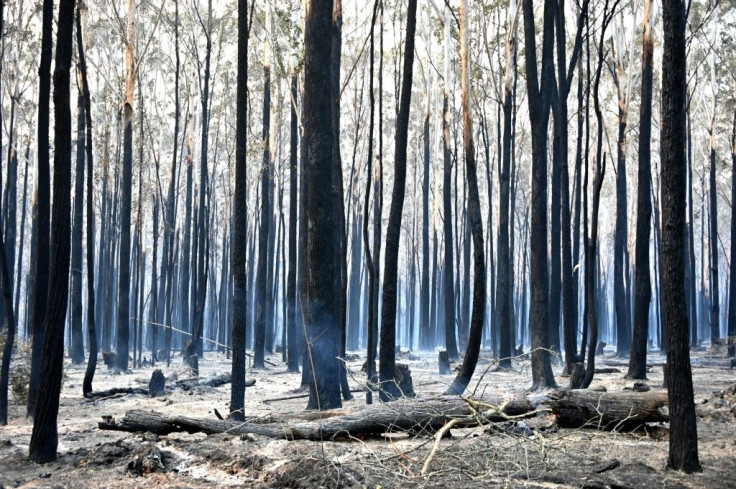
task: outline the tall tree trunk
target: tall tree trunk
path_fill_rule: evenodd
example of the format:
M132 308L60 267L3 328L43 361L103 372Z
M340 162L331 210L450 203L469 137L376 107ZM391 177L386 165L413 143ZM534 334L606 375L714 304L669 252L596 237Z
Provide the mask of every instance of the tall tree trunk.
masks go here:
M595 371L595 353L598 341L598 322L599 318L596 299L597 289L595 282L596 276L600 276L601 266L596 267L596 261L599 261L597 248L600 196L603 180L605 175L606 157L603 151L603 117L599 97L600 80L605 59L602 54L598 57L598 63L595 74L593 87L594 109L597 121L597 129L595 170L593 184L590 234L587 239L585 285L586 310L590 331L588 342L588 354L585 374L580 387L585 388L589 387ZM598 47L598 53L603 53L603 48L606 30L615 14L615 8L609 9L609 0L606 0L603 9Z
M16 322L20 323L17 316L19 308L19 303L21 292L21 287L22 277L24 273L23 264L24 248L26 229L27 194L29 177L28 164L30 160L30 143L27 143L25 152L23 193L22 197L21 224L21 228L20 241L18 251L18 262L15 283L14 305L13 309L16 314ZM26 312L31 302L27 300ZM28 291L29 287L27 281L26 290ZM25 321L26 333L28 325ZM20 328L19 324L17 327Z
M526 48L526 59L527 85L532 138L532 160L531 247L531 291L532 361L533 389L555 386L547 342L547 324L549 319L548 300L547 237L547 167L546 148L551 96L554 81L553 52L554 7L553 0L544 0L544 20L542 48L541 82L538 78L533 0L523 0L524 31Z
M653 44L651 30L651 18L652 0L646 0L644 6L643 44L642 53L642 81L641 96L638 174L636 239L635 262L636 267L634 323L633 339L627 378L638 379L646 379L646 362L650 304L651 300L650 267L649 257L652 211L650 192L651 192L651 131L653 76Z
M85 150L85 114L86 100L81 81L79 60L77 64L78 84L76 160L72 230L71 277L71 311L70 326L72 337L72 341L70 349L70 356L74 365L78 365L84 362L82 306L82 245L83 223L84 182Z
M517 14L511 15L511 8L509 19L511 23L506 40L506 64L504 72L503 95L503 139L501 164L499 168L499 205L498 248L497 255L498 269L496 294L496 302L498 309L498 322L500 331L499 358L499 367L504 368L511 368L511 358L513 353L512 332L513 325L511 320L512 308L512 290L511 275L510 248L509 243L511 230L509 225L510 203L510 184L509 180L512 154L511 142L512 138L512 98L513 94L512 85L513 66L514 58L513 54L516 37Z
M268 39L264 43L264 59L263 66L264 88L263 108L262 141L264 145L261 172L261 209L258 244L258 256L255 299L256 315L255 321L254 368L263 368L266 345L266 336L269 301L268 297L268 255L271 218L270 193L271 183L270 179L271 171L270 127L271 97L271 80L270 49Z
M710 158L709 179L709 204L710 208L709 233L710 269L710 336L711 345L714 345L720 337L720 316L719 293L719 267L718 244L718 216L716 170L716 157L715 136L716 100L714 95L710 125L708 129L710 149L709 154Z
M194 318L192 344L201 359L203 353L202 340L204 329L204 311L207 293L207 281L209 269L209 228L207 219L209 208L208 198L209 194L208 160L209 142L209 108L210 86L210 65L212 45L212 0L208 1L207 25L205 31L206 41L204 75L201 104L202 108L202 128L200 156L200 198L198 222L199 235L198 246L198 280L196 302L194 306Z
M335 220L336 226L334 230L337 248L336 261L336 269L340 271L335 276L335 293L339 297L340 355L344 358L346 352L347 312L347 246L342 165L340 146L341 139L340 134L340 72L342 48L342 0L334 0L334 7L332 21L331 70L331 81L332 97L331 102L333 139L332 152L333 174L333 189ZM340 382L343 398L347 400L353 399L347 379L347 368L344 362L340 362Z
M732 152L731 156L732 162L732 195L731 200L732 204L731 213L731 231L732 233L730 255L729 292L728 323L728 355L732 357L736 356L736 235L733 230L736 230L736 210L733 205L736 201L736 108L734 108L734 118L731 143L732 145ZM736 92L736 80L735 82L735 94Z
M48 304L44 324L46 333L44 339L39 391L44 393L38 397L28 455L33 462L42 463L55 460L58 441L57 420L63 371L64 329L68 300L70 255L71 213L71 136L70 79L73 31L74 0L61 0L59 5L54 80L54 180L52 248L49 276Z
M126 62L126 96L123 111L123 157L120 222L120 236L118 282L118 317L116 368L124 372L128 369L129 334L130 274L132 187L133 146L133 105L135 89L134 57L135 41L135 13L136 9L134 0L128 0L127 29L125 44Z
M49 126L51 79L51 64L53 52L52 29L54 15L53 0L43 0L42 15L41 56L39 68L39 94L37 128L37 193L36 197L37 219L36 265L33 271L35 287L34 292L32 330L33 335L31 367L27 411L28 416L35 416L41 370L41 362L45 332L44 327L49 281L50 249L49 245L51 208L49 150L50 143Z
M7 323L7 334L3 350L2 362L0 366L0 426L5 426L8 422L8 394L10 361L13 352L16 330L15 318L13 313L12 300L12 289L10 285L9 274L9 269L2 236L0 236L0 278L2 281L2 288L5 304L5 308ZM0 32L4 30L4 4L0 3ZM0 230L2 228L2 219L0 216ZM0 62L0 76L2 73L2 66ZM0 133L0 148L2 135ZM0 116L2 113L2 108L0 108ZM0 208L0 215L1 217L2 213Z
M339 317L340 299L335 293L335 275L341 273L336 265L335 255L340 251L334 240L334 198L330 193L320 191L328 183L333 181L333 165L331 159L324 156L332 154L333 136L331 120L331 58L333 1L310 1L307 6L305 36L304 142L306 150L307 218L310 224L307 232L306 281L307 298L306 323L307 360L313 365L313 380L310 384L310 393L308 409L328 409L341 407L338 356L340 352L340 330Z
M444 292L444 314L445 346L449 359L458 359L458 352L455 331L455 281L454 277L455 271L453 245L452 194L452 158L450 144L449 80L450 72L449 54L450 50L450 16L449 11L446 7L445 12L445 75L444 79L442 125L443 155L443 196L444 240L445 253L444 262L444 282L443 286Z
M434 342L430 340L430 305L429 256L430 252L429 237L429 211L430 175L430 91L429 83L427 83L426 106L423 128L423 164L422 207L422 255L420 293L420 338L419 347L423 350L428 350L432 348Z
M663 4L664 50L662 61L662 112L661 135L662 170L662 228L664 313L664 321L666 325L667 347L666 383L668 389L671 435L669 441L668 466L673 469L691 472L700 470L698 455L697 434L693 387L689 353L688 326L684 285L684 260L685 180L686 171L685 158L686 51L685 40L686 23L685 4L681 0L665 0Z
M687 115L688 152L687 161L688 222L687 227L688 257L688 264L690 280L688 289L686 291L689 298L689 313L691 340L691 345L696 346L698 343L698 329L697 310L696 287L696 276L695 249L694 211L695 203L693 199L693 172L692 167L693 163L692 150L692 124L690 116L691 112L690 107L692 96L688 96Z
M289 267L287 279L287 292L286 296L287 308L286 322L288 347L288 371L293 372L299 372L299 359L298 334L296 326L297 320L296 288L297 260L297 223L298 201L298 118L296 107L298 92L298 77L296 73L291 74L291 97L290 144L290 184L289 207L289 240L288 244L289 252L288 258L289 262Z
M379 379L381 383L381 400L386 401L401 395L395 379L395 341L397 306L398 261L401 225L405 192L409 117L410 113L416 24L417 0L408 0L407 21L399 111L396 126L394 182L386 239L383 294L381 318Z
M86 182L87 196L86 205L87 257L87 317L89 352L88 361L83 381L83 396L89 394L92 390L92 383L96 369L98 352L97 330L95 312L95 283L94 276L95 225L94 202L93 194L94 184L91 102L87 73L84 46L84 33L86 29L86 9L81 5L77 7L76 18L76 27L80 77L86 102L84 107L86 136L85 149L85 155L87 162L87 178Z
M174 26L175 56L174 111L174 126L171 173L167 193L165 213L165 231L161 267L161 279L165 282L164 295L164 322L167 326L165 333L165 349L167 365L170 365L172 332L171 325L172 302L175 289L173 285L174 251L177 175L179 123L180 109L179 87L180 69L179 34L179 19L178 0L174 0L175 10ZM154 343L153 359L158 360L158 353Z
M364 204L363 236L366 266L368 273L368 303L366 375L369 382L374 382L376 371L375 361L376 355L376 344L378 328L377 306L378 298L378 279L380 251L380 209L381 191L380 176L381 168L378 157L376 161L375 178L373 175L374 171L372 167L373 161L374 130L375 118L374 70L375 60L374 34L376 21L379 11L379 3L383 0L376 0L374 6L371 22L370 40L369 91L369 99L370 113L369 117L366 183L366 190ZM370 201L371 183L374 178L376 182L376 187L374 201L374 209L379 212L374 213L374 247L372 251L369 242L369 224L370 212L369 207ZM366 393L366 404L372 404L372 392L369 388Z
M232 377L232 385L230 401L230 417L240 422L244 420L246 368L247 279L246 266L247 202L247 105L248 50L250 27L249 21L252 16L252 5L249 13L248 0L238 0L238 32L236 130L235 190L233 206L232 262L233 282Z
M464 128L463 134L468 188L468 207L473 243L473 255L474 259L473 268L474 279L471 323L466 352L461 367L448 392L461 395L470 382L478 360L481 344L485 310L486 288L485 262L482 223L475 157L472 121L470 110L471 102L470 69L468 55L468 0L463 0L460 9L460 31L462 75L462 104ZM471 272L467 269L466 274Z

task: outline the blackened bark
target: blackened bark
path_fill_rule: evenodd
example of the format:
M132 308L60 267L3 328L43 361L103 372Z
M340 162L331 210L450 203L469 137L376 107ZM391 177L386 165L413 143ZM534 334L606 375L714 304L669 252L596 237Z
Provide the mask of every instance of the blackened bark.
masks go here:
M650 268L649 256L652 210L650 193L651 189L651 135L653 68L653 44L651 34L651 16L652 0L646 0L644 7L643 45L642 58L642 79L639 139L636 236L635 263L636 268L633 337L627 379L646 379L646 363L649 317L649 311L651 299Z
M709 232L710 272L709 276L710 280L710 341L712 346L720 337L720 319L718 245L718 217L716 171L716 165L715 128L716 102L714 98L713 102L711 120L709 128L710 155L709 182Z
M449 58L445 64L445 75L443 97L442 127L443 153L443 212L444 244L445 249L443 278L444 306L444 326L445 346L449 359L458 359L458 351L455 330L455 278L452 208L452 159L450 143L449 81ZM445 23L445 56L449 57L450 30L449 15L446 8Z
M664 0L663 5L664 49L662 64L662 113L661 136L662 170L662 240L663 266L664 322L666 326L667 350L666 379L670 413L670 430L668 465L672 469L690 472L701 470L698 455L697 434L692 377L689 354L688 325L684 284L684 252L685 194L685 140L686 55L685 36L686 24L685 5L682 0Z
M485 311L486 295L486 284L485 263L482 222L475 156L472 121L470 110L471 102L470 69L468 55L468 0L462 0L460 14L461 60L462 68L462 103L464 128L463 133L464 147L468 188L468 207L473 243L473 271L474 279L471 323L466 352L463 362L457 375L447 393L461 395L470 382L478 360L481 344ZM470 275L470 270L466 270L466 274Z
M430 280L429 256L430 252L429 241L429 211L430 175L430 123L429 102L428 104L424 119L423 132L423 171L422 216L422 265L420 291L420 340L419 345L422 350L428 350L432 348L434 343L433 338L430 338ZM426 97L429 99L429 92Z
M602 70L605 60L602 55L598 58L593 87L594 109L597 121L596 158L593 185L590 234L587 238L586 248L585 293L586 312L589 324L588 353L586 371L580 387L588 388L593 378L595 370L595 357L598 341L598 316L596 296L598 289L595 282L597 276L596 271L600 272L600 266L596 267L596 261L599 261L597 249L600 196L606 165L606 157L603 153L603 117L599 97L599 89ZM614 6L609 10L609 0L605 0L598 44L598 53L604 53L603 47L605 36L605 32L613 17L618 0L614 0Z
M202 112L201 117L202 129L200 155L200 198L198 222L197 226L199 230L198 251L197 293L194 308L194 318L192 343L200 360L203 354L202 339L204 331L204 311L206 299L208 274L209 274L209 234L208 215L209 205L208 201L209 195L208 161L209 141L209 109L210 87L210 68L212 45L212 0L209 0L205 34L206 40L203 84L201 100Z
M174 288L173 284L175 219L176 207L175 202L177 181L176 176L178 159L177 155L178 145L180 104L179 93L180 62L179 43L179 19L178 0L174 0L175 9L174 28L175 54L174 114L174 129L172 165L166 201L164 223L165 231L161 264L161 278L164 283L164 294L163 300L164 304L165 324L170 324L171 319L172 301ZM171 328L166 328L165 335L165 348L167 364L170 364L170 356L172 332ZM154 345L151 358L158 360L158 353Z
M407 8L407 25L399 110L396 127L394 181L387 233L384 272L383 299L381 317L379 378L381 383L381 400L386 401L401 395L395 380L395 341L397 306L398 261L401 226L405 190L409 118L411 102L411 91L413 79L413 70L417 0L409 0Z
M616 213L614 237L614 300L616 324L617 355L623 357L629 354L631 342L631 331L629 309L629 296L624 282L627 271L626 245L628 234L628 215L626 161L626 130L628 122L628 102L622 79L623 69L619 60L617 70L618 108L617 170L616 175Z
M363 236L366 266L368 274L368 305L366 374L369 382L373 382L376 372L375 367L377 326L378 272L379 255L372 255L369 240L369 222L370 212L369 207L370 201L371 183L374 178L372 169L374 146L375 105L374 82L375 58L375 42L374 35L376 20L378 13L380 0L376 0L374 6L371 22L369 65L369 105L370 109L368 135L366 190L364 203ZM380 193L380 166L377 159L376 178L376 194L374 198L375 208L379 210ZM380 215L374 215L375 228L379 233L377 242L380 246ZM369 388L366 393L366 404L372 404L372 392ZM373 252L380 253L379 247L374 247Z
M271 78L270 65L267 60L263 67L264 79L264 91L262 133L262 141L264 145L261 170L261 208L258 243L258 257L256 282L255 303L256 313L254 329L255 336L254 349L254 368L261 368L265 366L264 361L266 345L266 335L268 314L266 310L269 306L267 298L268 258L268 249L271 219L270 192L271 183L269 178L271 162L270 135L270 111L271 99L270 90Z
M23 262L26 227L27 195L29 175L28 166L30 159L30 143L26 143L25 158L24 181L23 186L21 216L21 228L20 241L18 251L18 262L15 283L14 306L13 310L17 312L19 308L19 303L21 292L22 275L24 274ZM31 300L26 300L26 304L32 304ZM28 328L28 323L26 319L24 327ZM26 288L27 294L30 288L27 284ZM19 324L19 318L15 317L18 324ZM26 314L29 308L26 305ZM28 337L26 329L26 337Z
M506 65L504 75L503 124L503 135L502 158L499 162L499 209L498 246L497 257L498 269L496 295L496 303L498 310L498 322L500 331L499 352L499 367L504 368L510 368L513 351L511 330L514 326L511 320L512 299L511 268L509 243L510 237L509 217L510 207L510 186L509 181L511 161L512 127L512 74L514 58L513 53L516 40L516 18L515 16L506 41Z
M7 334L3 350L2 363L0 367L0 425L7 425L8 419L8 394L10 359L12 355L16 331L16 326L12 303L12 290L9 279L9 273L4 243L0 234L0 270L5 307L5 311L7 315ZM4 4L0 3L0 31L4 30ZM2 229L2 221L0 217L0 229ZM0 63L0 76L2 68ZM2 112L2 108L0 108L0 115ZM0 142L2 137L0 133Z
M61 0L59 6L54 78L54 114L55 118L54 133L54 181L52 245L49 279L49 290L45 321L45 332L39 389L44 394L38 396L29 450L29 458L39 464L55 460L58 441L57 420L63 370L64 338L64 328L67 310L69 283L71 218L71 126L70 95L70 75L73 32L74 0Z
M89 352L88 361L83 381L83 396L89 394L92 390L92 383L96 369L98 350L97 331L95 313L95 281L94 277L95 221L93 192L94 188L93 151L91 101L89 86L87 77L86 62L84 47L82 22L81 18L86 9L79 5L76 14L77 41L80 76L85 97L85 124L86 134L85 155L87 162L87 178L86 182L87 198L86 202L87 260L87 292L88 296L87 307L87 317Z
M181 329L188 333L192 333L191 306L191 289L190 284L192 272L196 272L196 252L191 252L196 246L196 238L192 238L196 228L195 221L192 217L195 212L193 209L194 205L193 163L191 133L187 131L185 126L184 135L187 147L186 161L187 169L186 176L185 219L183 224L184 232L179 275L180 316L179 320ZM167 355L167 362L170 357L170 351ZM190 117L186 120L188 127Z
M82 304L82 245L83 221L85 146L85 116L86 98L80 81L78 81L77 133L76 150L76 160L72 230L71 275L71 316L70 321L71 335L70 356L74 365L78 365L84 362ZM78 61L77 71L80 70ZM78 74L78 79L82 76Z
M736 211L732 205L731 216L731 228L732 232L730 256L730 271L728 319L728 355L733 358L736 354L736 241L734 231L736 228ZM732 162L732 196L731 200L732 204L736 201L736 107L734 110L734 119L732 133L732 152L731 156Z
M339 299L339 311L338 318L340 326L340 356L344 358L346 352L347 314L347 246L342 165L340 146L340 72L342 48L342 0L334 0L332 23L331 68L331 87L332 91L331 108L332 112L331 116L333 135L332 155L333 171L333 189L335 220L336 225L334 230L337 248L336 259L336 269L340 271L335 276L335 292ZM340 361L340 382L343 399L349 400L353 397L348 386L346 365Z
M130 301L130 272L132 187L133 145L133 102L135 86L134 67L135 25L135 4L133 0L128 0L126 51L126 98L123 109L123 161L121 194L120 227L119 263L118 276L118 313L117 318L118 324L116 348L116 367L120 370L125 372L128 368L129 349Z
M50 199L49 126L51 79L52 43L53 0L44 0L42 10L41 56L39 68L39 94L37 128L37 191L36 195L37 217L36 265L33 272L35 285L33 293L32 350L31 370L27 410L28 416L34 416L38 393L42 353L44 341L44 325L48 292L50 251L49 247L50 227Z
M527 85L532 138L532 192L531 215L531 255L530 259L531 277L531 310L530 314L532 343L532 361L533 389L556 386L552 370L547 341L547 324L549 319L548 300L547 237L547 162L546 151L551 93L554 88L553 46L554 40L554 8L553 0L544 0L544 20L542 48L541 83L538 78L533 1L523 0L524 31L526 48Z
M334 240L334 200L331 193L322 191L326 183L333 182L332 150L333 138L331 119L331 57L333 0L320 1L312 0L307 6L305 36L305 81L304 108L304 142L306 149L307 219L309 223L307 234L306 287L307 293L306 328L308 360L314 367L308 409L328 409L341 407L339 375L340 331L339 317L340 299L335 293L335 275L340 273L335 257L339 250Z
M232 372L232 383L230 403L230 417L237 421L244 421L246 366L247 279L246 269L247 197L246 189L247 185L247 89L249 26L248 22L249 12L248 0L238 0L238 46L237 67L238 73L237 86L236 127L236 142L235 183L232 253L233 287Z
M287 313L286 322L288 347L287 351L288 357L288 371L293 372L299 372L299 358L298 337L296 325L297 321L296 287L297 247L298 171L298 119L296 108L298 89L297 74L293 73L291 77L291 109L290 132L290 179L289 212L289 233L288 244L289 252L288 256L289 264L286 299L287 305Z
M687 229L688 255L688 264L690 280L686 293L689 298L689 312L691 339L691 345L698 345L698 330L696 288L696 277L694 220L694 210L695 204L693 198L693 173L692 168L693 164L692 149L692 128L690 104L692 99L692 95L688 95L687 116L688 149L687 166L688 218ZM664 343L660 337L660 344ZM659 308L657 312L661 312Z

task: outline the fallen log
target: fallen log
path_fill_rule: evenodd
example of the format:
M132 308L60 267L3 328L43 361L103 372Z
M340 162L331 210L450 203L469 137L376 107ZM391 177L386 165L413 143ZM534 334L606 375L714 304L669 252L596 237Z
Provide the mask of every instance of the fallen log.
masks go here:
M588 390L556 390L548 394L544 402L558 418L558 423L564 427L589 427L599 429L629 429L647 422L660 422L668 420L667 405L667 391L634 392L630 391L614 392L600 392Z
M121 394L130 395L142 395L149 396L149 390L144 388L132 388L113 388L101 391L94 391L87 394L84 396L88 399L95 399L108 397L117 395Z
M316 421L260 423L205 419L182 416L168 416L160 413L137 410L129 411L119 420L107 415L98 425L100 429L139 432L149 431L161 435L182 431L187 432L246 434L250 433L271 438L318 440L348 439L352 437L381 435L388 432L434 433L451 420L460 428L533 416L541 412L553 412L561 426L579 426L600 429L622 428L649 422L665 421L667 417L663 409L667 402L667 394L663 392L636 393L632 392L603 393L586 390L556 390L544 394L525 397L508 397L485 395L478 399L461 398L452 396L427 399L403 399L383 404L375 404L354 412Z
M185 391L191 390L196 387L217 387L227 384L231 382L231 373L223 373L207 379L193 378L176 381L173 388L180 388ZM113 388L102 391L95 391L88 393L85 397L88 399L95 399L104 398L120 394L150 396L150 389L140 388L128 388ZM246 387L250 387L256 384L255 378L247 378L245 384Z
M206 379L198 378L183 379L176 382L176 386L186 391L196 387L218 387L226 384L231 383L231 373L224 373ZM255 379L251 378L247 378L245 384L246 387L255 385Z

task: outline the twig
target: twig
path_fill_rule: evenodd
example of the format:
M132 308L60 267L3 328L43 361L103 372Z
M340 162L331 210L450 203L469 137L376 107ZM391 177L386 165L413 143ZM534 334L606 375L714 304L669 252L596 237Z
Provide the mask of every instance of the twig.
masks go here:
M451 420L442 427L435 435L435 440L431 451L422 468L421 474L425 476L429 468L431 462L435 456L440 444L441 440L448 431L460 421L460 418L456 418Z

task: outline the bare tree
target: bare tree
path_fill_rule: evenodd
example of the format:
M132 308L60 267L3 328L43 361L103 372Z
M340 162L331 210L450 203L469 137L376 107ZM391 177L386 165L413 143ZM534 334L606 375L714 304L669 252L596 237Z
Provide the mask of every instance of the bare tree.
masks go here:
M38 464L55 460L58 441L57 420L63 370L64 330L68 300L70 256L71 206L71 133L70 84L71 58L73 47L74 0L60 0L54 76L54 141L55 145L53 186L55 190L53 200L53 221L48 303L46 310L44 340L39 391L45 394L38 397L29 449L29 457Z
M663 0L664 50L662 61L662 113L661 136L662 172L662 285L664 297L664 319L667 343L666 381L670 413L670 430L668 465L671 469L692 472L700 470L692 377L689 354L688 323L684 285L684 263L685 181L686 167L685 163L686 51L685 39L686 21L685 3L681 0Z
M413 80L413 69L416 21L417 0L409 0L407 7L407 21L399 111L396 126L394 184L386 238L386 247L384 267L383 301L381 317L379 377L381 384L381 399L385 401L398 397L400 393L395 378L395 340L397 305L398 259L402 216L405 191L408 133L409 117L411 102L411 91Z

